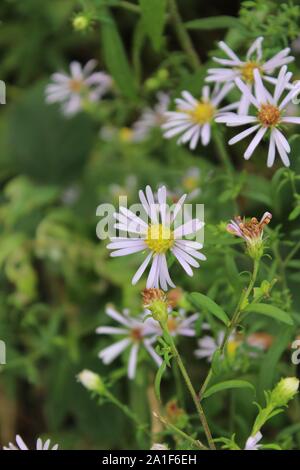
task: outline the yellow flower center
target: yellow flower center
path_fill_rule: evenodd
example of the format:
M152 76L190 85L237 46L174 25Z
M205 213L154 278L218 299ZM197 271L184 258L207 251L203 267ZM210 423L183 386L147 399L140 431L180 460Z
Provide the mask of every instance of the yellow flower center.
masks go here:
M164 253L172 247L174 243L174 236L172 232L169 227L164 226L161 224L152 224L154 225L149 225L145 241L148 246L153 252L158 253Z
M233 340L229 340L227 344L227 353L229 357L233 358L235 355L237 349L240 343L239 341Z
M81 80L75 79L71 79L69 82L69 86L70 90L74 93L80 93L82 89L83 85L83 82Z
M263 104L260 109L257 116L259 120L264 127L268 127L275 126L280 122L280 118L281 116L280 111L278 107L267 103L268 104Z
M189 176L190 177L185 177L183 180L183 184L184 188L190 191L198 187L198 182L196 178L195 177Z
M130 142L132 140L133 136L133 132L130 128L126 127L124 127L120 129L119 133L119 137L122 142Z
M203 125L203 124L211 122L215 112L215 108L214 107L210 102L198 101L198 102L194 109L186 112L191 118L191 119L195 124L199 124Z
M260 67L258 63L250 61L241 66L240 69L243 80L249 83L253 83L254 79L254 70L256 69L260 69Z

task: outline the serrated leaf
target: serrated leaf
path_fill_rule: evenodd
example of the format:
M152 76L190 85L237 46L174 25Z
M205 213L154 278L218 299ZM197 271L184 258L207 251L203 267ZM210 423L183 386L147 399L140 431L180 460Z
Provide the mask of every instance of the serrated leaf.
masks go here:
M259 314L265 315L271 317L288 325L292 325L294 324L293 320L290 315L285 312L277 307L273 306L269 304L259 303L253 303L248 306L245 310L246 311L253 312Z
M249 388L253 390L255 390L253 385L250 382L242 380L230 380L222 382L216 384L212 386L207 389L203 396L203 398L207 398L216 393L220 391L229 389L238 388Z
M162 42L163 33L166 17L166 10L167 0L139 0L140 5L142 14L142 18L146 32L152 43L155 50L159 50L161 46Z
M238 26L239 22L237 18L230 16L223 15L225 16L217 16L205 18L196 19L185 23L185 27L188 29L203 30L224 29Z
M220 320L227 326L229 325L230 321L223 309L210 298L207 296L200 293L199 293L193 292L195 293L191 293L188 297L193 304L194 305L198 308L203 308L209 311L209 313L213 314L215 316Z

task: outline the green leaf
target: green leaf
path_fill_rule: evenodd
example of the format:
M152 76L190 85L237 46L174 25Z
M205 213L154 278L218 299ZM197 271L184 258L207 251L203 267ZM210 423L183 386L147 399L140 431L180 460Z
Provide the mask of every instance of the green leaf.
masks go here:
M153 46L155 50L159 50L161 46L164 28L166 17L166 10L167 0L139 0L140 5L142 14L142 18L146 32L152 42Z
M275 374L278 374L278 363L281 356L288 346L288 345L291 340L293 327L286 327L281 329L276 342L274 343L266 354L264 358L260 368L258 385L259 397L260 401L262 401L264 396L264 390L270 390L275 382Z
M254 387L250 382L242 380L229 380L215 384L207 389L203 396L203 398L207 398L216 393L223 390L237 388L249 388L253 390L254 390Z
M239 25L238 19L234 17L228 16L215 16L213 17L203 18L190 21L185 23L185 27L188 29L203 30L224 29L234 27Z
M132 60L133 66L135 73L136 78L138 83L140 83L142 74L142 52L144 44L146 38L145 34L144 27L142 20L139 20L136 25L133 35L132 46Z
M21 95L20 99L16 100L9 111L8 122L8 139L10 147L10 155L11 161L17 173L28 176L44 184L57 184L69 182L76 179L82 174L82 170L88 159L95 140L93 121L85 114L81 113L69 119L65 118L55 104L49 105L45 104L45 82L39 82Z
M134 80L134 75L131 69L120 35L113 18L107 11L105 16L110 20L101 22L101 41L103 48L104 59L108 70L114 79L116 84L125 97L132 99L136 99L136 84Z
M300 215L300 205L297 205L292 211L289 215L289 220L292 221L299 217Z
M163 361L157 372L155 379L154 385L155 387L155 393L159 401L161 401L160 388L162 378L167 366L167 365L166 361Z
M248 306L245 310L264 315L274 318L288 325L293 325L293 320L290 315L285 312L277 307L268 304L260 303L253 303Z
M203 308L207 310L212 314L218 318L220 320L227 326L229 325L230 321L228 317L222 308L211 299L208 297L200 293L191 293L188 297L192 303L194 305L198 308Z

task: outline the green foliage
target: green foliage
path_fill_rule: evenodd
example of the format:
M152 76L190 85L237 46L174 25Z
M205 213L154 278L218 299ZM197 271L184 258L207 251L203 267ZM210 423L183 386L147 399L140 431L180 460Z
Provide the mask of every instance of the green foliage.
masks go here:
M45 104L44 91L45 84L41 83L28 92L11 110L9 118L9 131L10 157L16 170L36 179L41 182L58 184L72 181L80 173L88 158L92 148L94 137L94 129L91 121L86 115L79 115L71 119L65 119L54 104L49 106Z
M160 49L162 42L162 37L165 23L166 19L166 14L167 0L139 0L140 5L142 14L142 18L144 25L145 30L147 34L152 42L155 49L158 50Z
M250 37L254 38L261 35L265 37L266 41L266 46L272 50L280 45L287 46L288 42L298 37L300 17L300 6L291 1L283 2L276 2L272 0L244 0L242 4L240 12L241 25L244 26L245 31Z
M206 310L210 313L215 316L220 320L227 326L229 325L229 320L226 314L220 306L216 304L213 300L206 296L202 294L198 293L193 293L189 295L189 299L196 307L197 308Z
M232 27L238 26L239 24L238 20L234 17L226 16L214 16L216 17L203 18L192 20L185 23L185 28L193 30L207 30L224 29Z
M264 315L269 316L278 320L279 321L288 325L293 325L293 321L291 317L287 313L276 307L272 305L260 303L259 304L253 303L247 307L246 310L255 313Z
M130 99L136 99L136 86L133 74L117 27L114 20L107 10L105 10L105 21L102 21L101 26L101 42L103 49L103 54L105 63L108 70L111 74L115 81L117 86L124 96Z
M240 388L249 388L253 390L254 390L254 386L250 383L246 381L242 380L230 380L222 382L221 382L214 385L208 388L203 395L203 398L207 398L213 395L214 394L224 390Z

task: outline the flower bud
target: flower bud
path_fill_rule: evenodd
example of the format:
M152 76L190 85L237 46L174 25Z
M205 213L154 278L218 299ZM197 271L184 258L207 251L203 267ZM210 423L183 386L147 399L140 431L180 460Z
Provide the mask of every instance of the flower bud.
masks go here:
M74 30L79 31L84 31L89 27L90 23L90 22L89 18L85 15L81 13L77 15L76 15L73 20L73 26Z
M295 377L290 377L286 378L282 378L280 381L271 392L270 401L273 405L279 407L286 406L289 401L295 396L298 391L299 385L299 380Z
M151 77L145 81L145 86L147 90L151 91L155 90L159 88L160 84L159 80L153 77Z
M168 70L163 68L164 69L160 69L157 73L157 78L162 82L163 82L167 80L168 80L169 76L169 74Z
M163 451L165 450L169 450L167 446L165 444L155 443L154 443L151 448L151 450L159 450Z
M77 375L77 380L87 389L91 391L94 391L102 394L105 390L105 387L99 375L89 370L86 369L82 371Z

